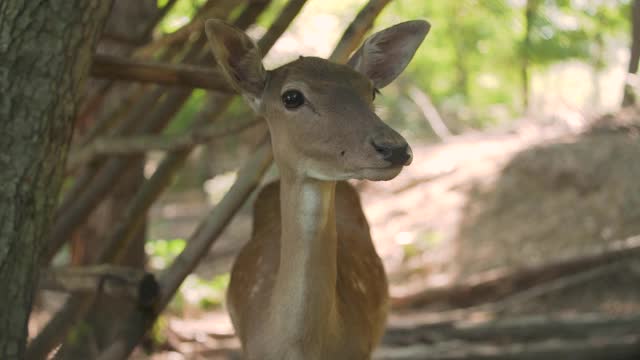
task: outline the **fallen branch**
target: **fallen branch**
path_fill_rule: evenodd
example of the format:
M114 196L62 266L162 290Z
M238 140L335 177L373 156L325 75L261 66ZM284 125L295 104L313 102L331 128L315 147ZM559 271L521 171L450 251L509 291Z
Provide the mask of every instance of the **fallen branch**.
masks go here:
M428 344L446 341L460 340L471 342L518 342L541 341L547 339L581 339L598 336L622 336L626 334L640 335L640 313L622 316L605 316L597 314L586 314L575 316L529 316L482 321L468 321L462 320L447 324L422 324L407 326L389 326L381 343L393 346L402 346L419 343Z
M513 271L492 271L475 277L463 283L439 287L429 287L407 295L392 297L392 306L397 309L408 308L438 304L445 304L450 307L459 308L468 307L490 301L494 301L546 282L581 272L603 265L640 255L640 236L636 236L608 245L605 250L587 255L578 256Z
M104 293L111 296L130 299L142 307L150 307L159 296L158 285L153 275L142 270L120 266L106 265L97 266L62 268L51 268L41 271L39 279L39 289L72 293Z
M373 355L373 360L515 360L566 359L595 360L632 360L640 358L640 335L628 335L620 337L596 337L578 341L566 341L550 340L542 342L500 345L492 344L475 344L471 345L459 342L450 342L431 346L423 345L405 346L397 348L382 348Z
M150 151L174 151L188 148L209 142L217 138L233 135L248 129L258 124L262 123L262 118L255 118L250 121L238 125L230 126L225 128L215 124L180 135L143 135L120 137L104 137L98 138L89 144L75 151L70 151L69 157L67 163L67 168L71 170L88 163L99 157L109 155L127 155L138 154Z
M217 70L190 65L180 64L181 65L146 62L107 55L96 54L93 58L93 62L91 68L91 75L95 77L105 78L115 80L121 80L156 83L158 84L183 86L225 92L230 92L231 88Z

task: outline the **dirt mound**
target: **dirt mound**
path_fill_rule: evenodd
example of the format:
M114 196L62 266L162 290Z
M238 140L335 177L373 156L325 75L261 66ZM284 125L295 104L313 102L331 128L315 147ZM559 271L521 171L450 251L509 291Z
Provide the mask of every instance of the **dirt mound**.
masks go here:
M505 166L494 182L473 187L470 191L457 238L457 262L460 266L459 277L464 278L489 269L541 264L559 258L578 255L604 244L640 233L640 141L637 135L640 123L640 116L635 112L627 111L618 115L602 117L585 133L529 148L518 153Z

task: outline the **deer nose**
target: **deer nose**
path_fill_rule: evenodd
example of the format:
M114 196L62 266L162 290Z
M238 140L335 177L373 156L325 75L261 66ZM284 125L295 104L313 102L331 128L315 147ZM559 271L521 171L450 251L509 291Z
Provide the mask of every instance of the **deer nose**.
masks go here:
M410 148L407 143L400 144L382 143L376 143L375 141L371 141L371 144L377 152L381 155L383 159L390 162L392 166L406 166L410 164L412 160L412 152Z

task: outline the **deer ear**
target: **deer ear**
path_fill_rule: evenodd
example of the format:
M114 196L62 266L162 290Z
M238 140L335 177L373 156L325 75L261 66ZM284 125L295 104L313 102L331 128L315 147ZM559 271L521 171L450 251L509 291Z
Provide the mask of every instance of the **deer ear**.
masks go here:
M205 30L208 40L209 45L218 64L222 72L234 89L244 96L249 102L252 107L257 110L266 81L266 72L262 63L260 51L254 42L242 31L222 21L214 19L210 19L205 22Z
M374 34L365 40L362 46L356 51L348 62L351 67L365 75L373 81L376 88L383 88L394 80L405 68L409 63L430 29L430 24L422 20L416 20L398 24Z

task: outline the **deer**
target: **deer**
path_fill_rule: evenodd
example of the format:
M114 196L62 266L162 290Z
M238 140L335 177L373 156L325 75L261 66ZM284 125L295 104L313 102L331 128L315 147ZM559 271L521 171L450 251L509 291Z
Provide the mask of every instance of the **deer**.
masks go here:
M264 186L255 199L253 213L253 228L250 241L242 248L233 265L227 295L227 307L234 329L240 340L244 358L251 360L369 359L384 333L389 305L388 285L383 264L375 249L358 193L346 180L359 179L386 181L394 178L412 162L412 151L406 140L376 115L373 104L376 94L395 79L407 66L430 29L430 24L422 20L413 20L395 25L370 36L344 65L307 55L270 71L265 70L259 49L246 33L220 20L210 19L205 22L205 32L218 67L233 89L242 95L254 112L265 119L270 133L274 161L279 171L279 180Z

